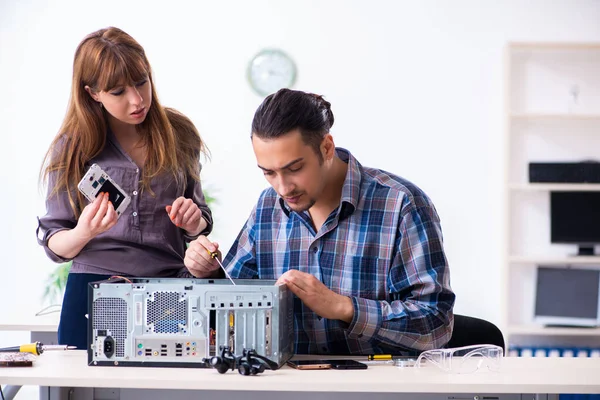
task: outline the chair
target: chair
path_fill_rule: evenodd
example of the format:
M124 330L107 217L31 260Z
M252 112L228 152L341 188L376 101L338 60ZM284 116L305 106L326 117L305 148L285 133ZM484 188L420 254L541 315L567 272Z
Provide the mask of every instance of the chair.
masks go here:
M486 320L460 315L454 315L454 328L452 336L447 345L448 348L462 347L464 346L482 344L490 344L500 346L505 353L505 342L501 331L496 325Z

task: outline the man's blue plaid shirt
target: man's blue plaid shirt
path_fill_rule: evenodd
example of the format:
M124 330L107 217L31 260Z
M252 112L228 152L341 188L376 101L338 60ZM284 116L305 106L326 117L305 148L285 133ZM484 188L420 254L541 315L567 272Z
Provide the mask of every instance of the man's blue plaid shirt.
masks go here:
M313 275L335 292L352 298L355 312L351 323L320 318L296 297L294 301L295 354L398 354L442 347L450 340L453 324L453 307L455 296L451 289L448 265L444 252L439 217L429 198L416 185L385 171L364 167L345 149L337 148L337 154L348 166L340 204L331 214L318 232L314 230L308 212L297 213L290 210L272 188L265 190L223 262L233 278L276 279L289 269L296 269Z

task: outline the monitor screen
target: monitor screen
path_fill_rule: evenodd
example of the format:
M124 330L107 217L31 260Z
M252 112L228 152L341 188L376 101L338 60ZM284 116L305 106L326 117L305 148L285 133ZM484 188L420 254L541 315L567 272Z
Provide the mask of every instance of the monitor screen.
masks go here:
M585 325L597 325L599 314L600 269L585 269L546 267L540 266L537 270L537 276L535 302L535 315L539 321L542 316L544 322L550 324Z
M589 245L600 244L600 192L593 192L551 192L550 202L551 238L551 243L567 243Z

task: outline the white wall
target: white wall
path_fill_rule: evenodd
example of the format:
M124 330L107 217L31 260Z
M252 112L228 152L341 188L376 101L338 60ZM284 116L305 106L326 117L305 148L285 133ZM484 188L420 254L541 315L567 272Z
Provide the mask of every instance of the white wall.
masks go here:
M123 28L143 45L153 66L156 87L162 103L185 112L197 125L214 156L202 172L205 183L220 200L214 211L216 224L215 239L228 249L266 182L256 166L249 140L250 119L262 99L252 93L245 79L246 66L252 55L265 46L281 47L295 59L300 70L296 88L324 94L332 104L336 120L332 132L338 145L349 148L364 165L379 167L413 180L429 194L441 215L454 288L457 294L456 311L500 322L500 273L503 250L503 47L507 41L600 41L600 2L596 0L516 1L295 1L241 0L222 2L195 1L97 2L63 1L56 5L40 0L0 1L0 124L4 145L0 147L1 207L4 224L0 237L3 257L0 304L30 313L40 308L44 282L53 266L35 241L36 216L44 213L43 197L36 183L43 154L59 127L68 101L72 60L75 48L85 34L110 24Z

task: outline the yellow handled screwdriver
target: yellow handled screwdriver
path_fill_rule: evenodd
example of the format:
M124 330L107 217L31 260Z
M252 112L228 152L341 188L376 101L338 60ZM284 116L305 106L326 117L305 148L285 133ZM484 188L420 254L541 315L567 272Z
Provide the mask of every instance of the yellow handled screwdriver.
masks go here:
M41 355L44 351L67 350L72 350L77 348L76 346L60 345L45 345L38 341L38 342L17 346L12 347L0 348L0 352L14 352L31 353L35 355Z
M216 260L219 265L224 272L226 276L231 282L234 285L236 285L232 278L231 277L228 273L225 268L221 262L218 257L218 253L216 252L211 252L207 249L206 249L209 255Z

